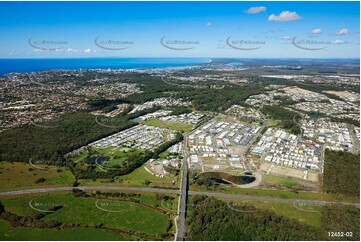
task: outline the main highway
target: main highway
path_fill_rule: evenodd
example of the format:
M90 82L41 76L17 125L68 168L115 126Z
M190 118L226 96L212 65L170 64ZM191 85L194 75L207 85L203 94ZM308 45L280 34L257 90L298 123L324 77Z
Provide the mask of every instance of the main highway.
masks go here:
M187 138L185 135L183 143L184 146L183 149L182 170L182 178L181 183L180 194L178 210L178 224L176 233L175 238L178 241L183 241L185 237L186 231L186 227L185 223L187 207L187 199L188 193L187 195L188 183L188 165L187 158L188 160L187 145Z
M78 187L59 187L45 188L33 189L10 191L4 192L0 192L0 197L9 196L30 194L47 193L52 192L71 191L75 188L82 190L91 191L121 191L144 192L156 193L173 194L181 194L181 190L169 189L156 188L144 187L136 187L114 186L80 186ZM193 196L198 195L212 197L230 199L250 200L257 201L273 201L278 202L293 203L297 202L302 203L309 205L320 205L339 204L356 206L360 207L360 203L354 203L336 202L316 200L294 199L286 199L271 197L257 196L243 195L233 194L221 193L194 191L188 191L187 194ZM183 210L180 211L183 212Z

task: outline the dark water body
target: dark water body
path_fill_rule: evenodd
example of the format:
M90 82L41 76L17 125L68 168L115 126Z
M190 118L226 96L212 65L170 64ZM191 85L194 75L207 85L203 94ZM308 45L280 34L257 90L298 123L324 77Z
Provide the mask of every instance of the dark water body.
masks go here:
M86 160L85 159L85 163L90 164L95 164L96 161L96 159L98 164L102 164L105 161L109 160L109 157L105 156L101 156L97 157L91 157Z
M232 184L224 180L217 178L211 178L211 180L219 184L229 185Z
M150 69L161 69L180 68L202 64L210 62L210 59L206 58L74 58L52 59L0 59L0 76L1 76L7 73L16 72L33 72L47 70L61 70L59 69L68 70L93 69L141 69L145 68Z

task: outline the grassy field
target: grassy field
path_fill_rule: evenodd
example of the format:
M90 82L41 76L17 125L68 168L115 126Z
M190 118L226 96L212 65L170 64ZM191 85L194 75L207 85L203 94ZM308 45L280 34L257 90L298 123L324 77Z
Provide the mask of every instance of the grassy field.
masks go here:
M191 124L181 123L172 122L164 121L157 119L150 119L146 121L144 121L140 122L147 125L154 126L163 128L167 128L179 131L190 132L193 128L193 126Z
M103 163L102 164L102 165L107 167L111 167L115 165L118 165L122 166L128 159L128 157L140 154L142 154L142 151L138 149L123 148L109 147L104 149L102 148L92 148L98 152L98 155L102 156L109 157L109 160Z
M76 163L80 162L85 160L87 156L87 152L85 151L78 153L72 156L70 159L71 160Z
M10 224L6 221L0 220L0 240L15 241L55 241L77 241L81 240L90 241L96 241L103 240L107 241L118 240L132 240L132 237L127 235L117 235L116 233L108 231L104 229L86 228L63 228L59 230L55 229L44 229L28 228L22 227L12 228Z
M322 207L318 206L307 206L299 204L295 204L296 208L295 208L293 204L288 203L274 202L270 202L267 201L263 202L258 202L252 203L255 207L263 209L269 209L280 215L295 219L313 226L321 227L321 211ZM301 209L296 209L299 208ZM301 211L304 210L306 211Z
M267 119L266 122L268 127L274 127L278 126L279 123L280 122L272 119Z
M251 201L241 200L219 199L227 202L232 201L233 203L241 205L250 205L255 207L259 209L270 210L276 213L276 214L284 216L293 219L295 219L313 226L321 227L321 212L322 206L311 206L307 205L307 206L299 204L295 204L295 208L293 204L289 203L270 201Z
M120 148L116 147L98 148L100 147L92 147L91 153L91 157L92 161L89 161L89 153L88 151L84 151L78 154L74 155L71 159L73 161L77 163L82 162L88 163L87 162L93 163L95 162L95 158L100 156L103 157L108 157L108 160L100 164L103 166L108 167L117 166L121 166L127 161L130 156L142 155L143 153L141 150L137 149L133 149L125 147Z
M170 153L169 151L165 151L159 154L159 158L163 159L167 157Z
M299 186L299 182L298 181L291 178L275 176L271 175L264 175L263 177L263 181L269 183L277 185L279 185L287 187L297 187Z
M74 197L70 194L64 195L25 196L13 198L15 197L0 199L6 210L24 216L38 213L39 212L30 207L29 203L31 200L31 205L37 209L46 210L57 204L63 207L55 212L47 214L43 219L47 220L52 219L68 224L79 223L82 225L94 226L102 224L108 228L118 228L126 230L130 230L155 235L165 233L168 220L168 216L161 212L141 204L127 201L122 201L118 199L100 199L92 198ZM154 197L146 196L140 199L149 204L155 204L160 205L160 201L156 201Z
M171 187L175 185L175 187L177 183L173 184L173 180L177 182L177 178L165 177L161 178L153 175L148 172L144 169L144 165L127 175L120 177L125 183L130 184L145 185L144 181L147 180L152 182L151 186L152 185L163 186L169 186Z
M207 188L203 186L197 186L193 184L189 186L191 191L200 191L219 192L231 194L245 195L258 196L271 197L285 199L297 199L318 200L322 200L333 201L334 197L329 194L316 193L310 192L298 192L298 193L290 191L281 190L259 189L246 188L230 187L215 187Z
M155 176L146 171L144 168L145 164L141 166L132 172L126 175L117 177L114 178L114 182L110 183L106 183L110 179L97 179L96 181L88 180L83 179L79 180L81 185L93 186L96 185L103 185L105 184L109 186L125 185L125 186L129 185L136 186L146 186L146 181L150 181L149 186L166 187L173 187L177 189L178 177L170 178L172 177L163 177L163 178Z
M35 168L28 163L16 162L11 163L9 162L0 162L0 185L1 183L0 191L5 191L21 189L32 188L36 188L56 186L68 186L72 184L75 180L73 175L70 171L63 167L50 166L40 165L35 165L38 167L48 167L50 170L44 170ZM46 180L40 183L35 182L40 178L45 178Z

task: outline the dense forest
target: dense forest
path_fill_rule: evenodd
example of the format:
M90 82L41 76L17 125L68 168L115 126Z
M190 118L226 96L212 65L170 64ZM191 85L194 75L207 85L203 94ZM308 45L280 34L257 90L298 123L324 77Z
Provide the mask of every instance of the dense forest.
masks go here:
M300 116L297 112L291 111L282 107L278 106L269 106L265 105L261 110L263 113L271 117L276 120L280 120L281 122L280 126L288 130L292 133L295 134L299 134L301 130L299 125L294 121L300 118Z
M331 232L352 232L352 237L345 236L341 238L333 237L327 239L332 240L353 240L360 241L360 209L356 207L352 206L346 206L334 205L332 206L324 206L322 210L321 216L322 222L323 220L322 226L324 231Z
M336 122L342 122L354 125L357 127L360 127L360 122L357 120L349 118L345 118L331 117L331 121Z
M360 196L360 155L356 155L351 153L336 151L326 150L325 155L324 169L323 182L323 188L324 192L328 193L348 195L358 197Z
M136 104L143 103L151 100L155 98L166 97L170 96L171 92L175 98L181 98L185 101L189 101L193 103L193 107L197 110L202 111L208 111L215 112L224 111L234 104L242 105L247 98L251 95L260 94L264 88L264 84L259 82L255 83L249 83L246 85L236 85L228 83L222 88L217 89L211 87L214 83L211 81L196 83L187 83L183 85L183 83L178 81L171 81L178 84L176 85L172 85L163 81L160 77L144 76L137 76L136 78L132 78L130 82L138 84L142 86L143 93L132 94L125 98L127 100L131 103ZM219 84L221 82L215 82Z
M90 109L99 110L100 110L105 113L110 112L116 109L117 109L117 105L122 104L129 104L129 101L121 99L113 100L102 99L98 99L96 100L92 100L89 102L90 108ZM130 105L126 113L132 110L133 107Z
M320 228L311 226L293 219L278 215L272 211L247 207L242 209L249 212L238 212L230 208L227 203L216 199L197 196L192 198L192 202L194 205L188 214L188 229L187 240L206 241L214 241L219 240L228 241L270 240L268 241L281 240L285 241L292 240L296 241L303 240L334 240L332 239L345 240L350 239L355 240L359 240L359 208L348 206L326 206L322 208L322 225ZM329 231L349 231L353 232L353 237L349 238L331 238L327 235ZM241 211L242 207L236 209ZM341 222L344 224L336 224Z
M50 163L61 163L63 159L63 155L80 147L114 133L132 127L138 123L132 121L133 118L156 110L160 107L153 108L130 114L121 114L113 118L98 117L84 112L76 112L65 114L53 121L44 122L37 125L31 124L16 128L7 130L0 133L0 161L14 161L27 162L31 159L46 160Z

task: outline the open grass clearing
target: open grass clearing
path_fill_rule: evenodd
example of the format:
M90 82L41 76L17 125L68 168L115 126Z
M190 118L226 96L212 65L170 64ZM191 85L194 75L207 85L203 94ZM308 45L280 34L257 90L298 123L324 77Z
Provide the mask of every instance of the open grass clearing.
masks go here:
M174 122L164 121L157 119L148 119L150 120L139 122L150 126L154 126L162 128L166 128L175 130L180 131L189 132L193 129L193 125L184 123L180 123Z
M145 185L146 180L151 182L150 186L151 185L162 186L176 187L177 183L178 177L173 177L175 178L169 177L158 177L151 174L147 171L146 171L144 167L146 165L144 165L131 172L131 173L121 177L118 178L122 180L123 180L123 183L130 184L141 185ZM117 178L116 178L117 181L119 179Z
M124 199L100 199L94 198L74 197L70 194L65 195L51 195L37 196L32 198L28 196L2 199L2 202L6 210L23 216L35 214L39 211L33 209L49 210L54 204L62 206L60 209L52 213L49 213L42 219L47 220L52 219L69 224L78 223L82 225L95 226L102 224L108 228L118 228L130 231L130 230L154 235L165 233L168 220L168 215L155 209L141 204L122 200ZM149 197L144 199L155 203L153 198Z
M219 199L228 202L232 202L236 205L244 205L242 206L248 205L253 206L258 209L269 210L274 212L279 215L287 217L291 219L295 219L301 222L306 223L312 226L321 227L321 214L322 206L303 205L299 203L294 204L290 203L281 202L273 201L251 201L235 199ZM241 212L236 210L235 210L237 212Z
M279 185L287 187L297 187L299 186L299 182L297 180L290 178L286 177L282 177L270 175L264 175L262 180L265 182L277 185Z
M0 162L0 185L1 183L0 191L5 191L25 189L36 188L62 186L69 186L73 183L75 179L72 173L64 167L60 167L47 165L42 165L36 164L36 167L43 168L48 168L48 170L38 169L28 163L18 162ZM39 178L43 178L46 180L40 183L36 183Z
M281 190L261 189L249 188L227 187L229 186L212 187L198 186L194 184L190 185L190 191L200 191L219 192L229 194L259 196L276 198L287 199L298 199L313 200L317 200L334 201L335 200L333 196L329 194L318 193L314 192L296 192Z

